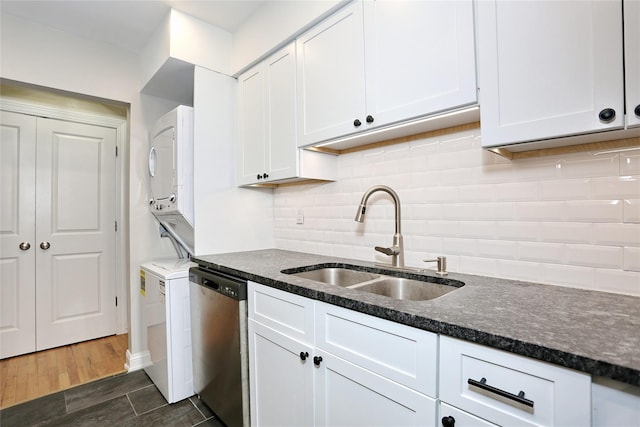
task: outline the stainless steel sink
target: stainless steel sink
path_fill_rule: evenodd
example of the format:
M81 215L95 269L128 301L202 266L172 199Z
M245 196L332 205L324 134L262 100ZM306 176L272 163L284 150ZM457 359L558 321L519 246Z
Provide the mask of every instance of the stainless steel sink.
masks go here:
M459 288L453 286L404 278L392 277L386 277L379 280L350 287L353 289L402 300L421 301L435 299Z
M423 301L437 298L464 286L464 283L457 280L436 278L424 276L425 281L367 272L341 267L320 267L307 271L283 270L282 273L288 274L315 281L379 295L401 300Z
M369 281L379 278L381 276L377 274L341 268L322 268L314 270L294 273L292 275L333 285L345 287Z

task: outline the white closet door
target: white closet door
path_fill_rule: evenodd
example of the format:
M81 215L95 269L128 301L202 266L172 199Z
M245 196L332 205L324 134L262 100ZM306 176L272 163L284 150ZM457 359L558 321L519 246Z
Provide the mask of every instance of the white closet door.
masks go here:
M36 117L6 112L0 112L0 293L0 358L4 358L35 351L35 271L34 267L36 250L35 239L35 171L34 167L36 147Z
M115 149L116 133L115 129L39 118L37 132L36 241L33 247L36 253L36 272L37 350L44 349L108 335L115 333L116 320L115 313Z

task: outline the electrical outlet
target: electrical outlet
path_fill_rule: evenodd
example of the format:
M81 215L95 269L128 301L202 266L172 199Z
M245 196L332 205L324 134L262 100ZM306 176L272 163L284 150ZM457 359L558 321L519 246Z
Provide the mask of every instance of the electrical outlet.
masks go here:
M298 209L296 219L296 224L304 224L304 214L303 209Z

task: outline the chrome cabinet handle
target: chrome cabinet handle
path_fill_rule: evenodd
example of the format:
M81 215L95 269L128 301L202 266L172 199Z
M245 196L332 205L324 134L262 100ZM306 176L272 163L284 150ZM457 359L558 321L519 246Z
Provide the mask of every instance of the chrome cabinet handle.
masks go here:
M51 245L50 244L49 242L41 242L40 244L40 248L44 250L45 250L49 249Z
M29 250L31 246L29 242L23 242L19 244L19 248L24 251Z

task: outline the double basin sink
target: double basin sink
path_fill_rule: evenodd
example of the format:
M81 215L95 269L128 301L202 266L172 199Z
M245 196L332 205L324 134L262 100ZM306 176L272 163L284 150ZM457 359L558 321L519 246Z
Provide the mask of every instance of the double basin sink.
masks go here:
M422 301L434 299L460 288L465 284L457 280L436 278L428 276L420 276L423 281L412 278L400 277L352 269L347 265L338 267L313 266L297 269L283 270L282 273L289 274L299 277L323 283L371 293L401 300Z

